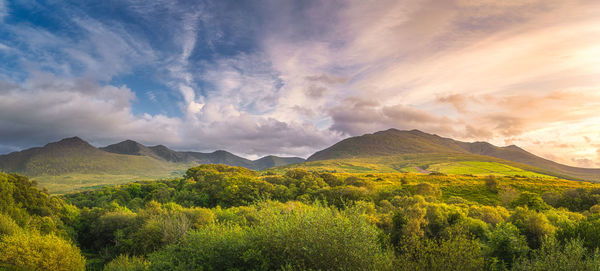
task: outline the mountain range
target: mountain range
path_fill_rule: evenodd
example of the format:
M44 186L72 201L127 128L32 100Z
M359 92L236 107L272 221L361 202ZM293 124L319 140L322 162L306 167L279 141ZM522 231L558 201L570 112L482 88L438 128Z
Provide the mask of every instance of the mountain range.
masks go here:
M126 140L122 142L99 148L95 147L78 137L73 137L47 144L42 147L33 148L0 156L0 170L7 172L14 172L30 176L49 175L58 175L72 173L85 173L136 174L144 172L152 174L154 172L170 172L181 166L189 167L195 164L224 164L244 167L256 170L277 166L282 166L294 163L302 163L304 159L296 157L286 157L268 156L255 160L251 160L240 157L226 151L220 150L211 153L193 152L179 152L162 145L148 147L131 140Z
M564 178L582 180L600 180L600 169L581 168L564 165L532 154L517 146L513 145L502 147L498 147L486 142L463 142L416 130L405 131L394 129L348 138L337 143L308 157L307 162L324 160L358 158L381 157L405 154L428 154L432 156L442 154L451 155L457 157L470 157L466 160L483 160L497 162L540 173ZM497 158L492 161L487 158ZM475 157L471 155L479 156L480 158Z
M80 187L85 187L86 182L90 184L98 183L97 179L102 179L102 183L113 183L110 178L117 178L121 182L145 178L149 179L178 176L189 167L199 164L224 164L258 170L276 167L281 168L322 166L327 163L345 167L362 167L354 164L358 160L363 167L365 164L382 166L371 166L371 171L411 172L415 170L422 173L436 171L444 173L515 174L526 172L569 179L595 181L600 181L600 169L578 168L557 163L537 156L514 145L503 147L498 147L486 142L463 142L416 130L407 131L391 129L370 134L347 138L327 148L315 153L306 159L295 157L266 156L256 160L250 160L222 150L207 153L187 151L175 151L163 145L146 146L132 140L126 140L122 142L98 148L77 137L68 138L39 147L29 149L0 156L0 171L13 172L30 176L47 183L62 182L60 189L67 191L72 182L79 182ZM490 167L505 167L504 171L498 171Z

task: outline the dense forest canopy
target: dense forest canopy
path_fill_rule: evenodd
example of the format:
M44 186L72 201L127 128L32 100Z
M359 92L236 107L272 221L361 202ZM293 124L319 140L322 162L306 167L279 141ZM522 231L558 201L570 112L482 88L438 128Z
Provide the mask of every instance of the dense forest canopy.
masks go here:
M0 258L2 267L9 269L62 270L393 270L573 270L597 270L600 263L600 186L589 183L550 179L539 179L515 176L511 177L428 174L357 174L321 172L295 168L280 174L223 165L204 165L188 169L182 178L132 183L59 196L49 196L25 176L0 173Z

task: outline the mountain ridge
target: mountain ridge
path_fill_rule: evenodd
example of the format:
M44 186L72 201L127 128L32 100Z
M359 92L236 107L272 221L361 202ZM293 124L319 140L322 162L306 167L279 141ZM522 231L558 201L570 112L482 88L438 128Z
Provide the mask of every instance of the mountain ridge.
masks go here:
M168 172L175 170L175 165L185 165L217 163L233 166L241 166L256 170L260 170L271 164L284 165L305 161L303 158L295 158L277 157L278 162L266 163L263 159L250 160L223 150L219 150L209 153L187 151L183 152L174 151L163 145L158 145L149 147L132 140L126 140L103 147L95 147L79 137L69 137L58 141L49 143L41 147L35 147L20 151L0 155L0 170L33 176L44 175L59 175L69 173L119 173L142 172L157 169L161 171Z
M574 167L558 163L535 155L515 145L499 147L487 142L480 141L474 142L464 142L427 133L417 130L408 130L388 129L388 130L347 138L329 147L315 153L307 158L306 162L335 159L369 157L386 156L402 154L425 153L469 154L482 155L522 164L552 172L557 176L583 180L600 180L600 169Z

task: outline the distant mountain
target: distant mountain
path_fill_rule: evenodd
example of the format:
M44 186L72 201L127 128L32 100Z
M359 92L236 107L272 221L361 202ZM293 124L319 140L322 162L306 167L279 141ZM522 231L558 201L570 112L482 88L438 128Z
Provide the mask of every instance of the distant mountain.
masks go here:
M243 158L226 151L218 150L210 153L194 152L187 151L183 152L178 152L170 149L162 145L148 147L131 140L127 140L122 142L104 147L100 149L108 152L131 155L149 156L153 158L170 162L181 163L214 164L224 164L232 166L238 166L256 170L260 170L276 166L282 166L295 163L300 163L306 160L298 157L286 157L268 156L255 160L251 160Z
M0 170L7 172L14 172L24 174L31 176L46 175L58 175L75 172L82 173L104 173L109 172L113 174L135 174L139 172L146 172L169 171L170 167L162 162L147 156L142 156L126 155L111 153L96 148L85 141L77 137L63 139L63 140L48 144L43 147L37 147L18 152L14 152L6 155L0 155Z
M481 155L530 166L536 168L528 170L536 171L551 175L575 179L594 180L600 180L600 169L578 168L564 165L539 157L513 145L505 147L498 147L486 142L463 142L430 134L417 130L403 131L395 129L388 130L349 138L341 141L328 148L317 152L308 158L307 161L315 161L335 159L358 158L388 156L403 154L422 154L426 153L437 154L454 154L458 156L468 154Z
M254 161L254 162L257 167L268 168L275 167L284 166L292 164L296 164L301 163L305 161L306 160L301 158L295 157L280 157L274 156L270 155L272 156L266 156Z
M233 166L239 166L257 170L265 169L274 165L284 165L305 161L301 158L286 158L270 156L253 161L235 155L226 151L221 150L210 153L192 152L179 152L162 145L148 147L132 140L126 140L122 142L99 148L93 146L78 137L73 137L39 147L29 149L0 156L0 170L7 172L15 172L30 176L47 175L57 175L73 173L96 174L120 174L152 176L165 176L169 173L179 168L191 166L195 164L225 164Z

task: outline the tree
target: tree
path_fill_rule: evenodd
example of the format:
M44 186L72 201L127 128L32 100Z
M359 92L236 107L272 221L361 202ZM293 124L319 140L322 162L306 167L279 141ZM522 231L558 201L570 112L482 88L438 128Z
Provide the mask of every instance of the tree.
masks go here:
M596 250L592 252L587 251L581 240L575 239L568 240L563 246L553 238L549 238L544 241L539 249L533 252L531 259L524 257L519 260L515 265L513 270L542 271L551 270L561 271L580 270L597 270L600 266L600 252Z
M514 225L510 223L503 223L498 225L496 229L491 234L487 247L486 255L498 261L497 264L510 268L515 260L526 254L529 250L526 239L523 235L521 235L518 228Z
M42 270L63 270L67 271L74 270L85 270L85 260L77 247L66 241L52 234L44 235L34 232L29 233L23 232L19 232L12 235L5 235L0 242L0 262L6 264L12 268Z
M497 192L498 191L499 183L496 176L494 175L490 175L485 178L485 184L488 189L493 192Z
M537 194L529 192L524 192L519 195L517 199L516 199L510 204L514 207L519 206L526 206L533 210L540 211L545 210L549 210L550 206L546 204L542 198Z
M103 271L144 271L148 269L151 263L142 257L124 255L122 254L110 262L104 267Z

